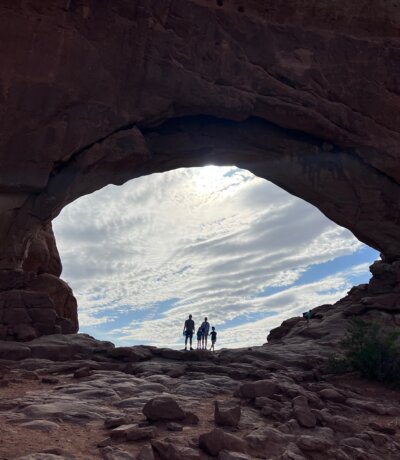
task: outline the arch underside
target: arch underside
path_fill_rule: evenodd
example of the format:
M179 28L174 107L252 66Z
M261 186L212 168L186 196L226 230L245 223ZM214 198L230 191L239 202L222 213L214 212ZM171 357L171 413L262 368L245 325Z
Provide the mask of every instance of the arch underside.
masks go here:
M194 116L172 119L156 127L140 129L136 126L128 126L77 153L54 171L46 187L26 201L19 212L25 215L30 227L38 232L44 224L49 223L65 206L81 196L91 193L109 184L120 185L127 181L141 176L173 169L209 165L234 165L272 182L289 192L313 204L338 225L348 228L358 239L380 251L389 259L396 259L400 253L400 242L398 236L398 217L400 213L400 188L394 180L364 161L351 148L342 148L324 140L298 131L281 128L258 118L250 118L240 123L207 116Z

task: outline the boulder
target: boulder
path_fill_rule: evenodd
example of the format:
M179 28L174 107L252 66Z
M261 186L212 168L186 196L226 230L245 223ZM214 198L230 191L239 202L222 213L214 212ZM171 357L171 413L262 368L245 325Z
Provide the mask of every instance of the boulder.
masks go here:
M341 416L337 415L333 415L323 414L323 420L324 424L336 432L352 434L356 431L357 425L354 420Z
M168 431L177 432L181 432L183 430L183 426L180 424L174 422L171 422L167 423L166 427Z
M167 391L167 389L163 384L150 382L149 383L145 383L141 384L137 387L140 392L147 392L162 393Z
M182 422L186 425L190 425L194 426L198 425L199 421L199 417L197 415L190 411L185 411L185 418Z
M56 423L51 421L45 420L34 420L29 422L21 423L20 425L21 427L33 430L48 432L58 429L60 426Z
M129 421L130 421L128 417L118 417L116 418L108 418L104 420L104 424L105 428L110 429L112 429L118 427L122 425L129 425Z
M108 447L104 447L101 451L102 458L105 460L136 460L136 456L128 452L116 447L110 446L106 446Z
M298 437L297 444L299 448L306 452L310 451L325 452L328 448L332 446L333 442L328 437L318 436L302 435Z
M334 389L330 388L327 388L320 391L319 390L319 394L324 400L331 401L339 403L344 403L346 399L346 397L338 391Z
M174 442L158 440L154 440L150 442L152 446L162 460L201 460L200 453L196 450L189 447L180 445Z
M155 431L153 427L141 427L137 426L127 431L126 436L126 440L129 441L136 441L153 438L155 435Z
M269 397L276 393L278 388L276 383L270 380L259 380L259 381L247 383L242 384L239 389L238 392L239 395L244 398L250 398L252 399L264 396Z
M100 448L106 447L111 445L113 441L111 438L112 437L107 437L97 442L96 446Z
M341 439L339 443L341 447L342 446L347 446L355 448L366 449L368 449L368 445L364 440L357 437L346 437L348 438Z
M286 445L293 440L293 436L289 434L286 434L275 428L268 426L261 426L246 435L245 439L251 449L260 452L271 457L281 455Z
M289 443L282 455L280 459L281 460L308 460L303 454L301 450L299 448L295 443L291 442L292 443Z
M113 439L126 439L129 431L134 430L138 428L137 424L126 424L118 426L110 431L110 437Z
M222 426L226 426L237 427L240 421L241 413L241 407L236 402L232 401L220 401L216 400L214 403L215 408L214 413L214 418L216 425Z
M147 402L143 408L143 413L148 420L152 422L157 421L165 421L184 420L186 416L185 412L181 408L175 399L169 396L159 396L154 398Z
M82 420L102 420L114 416L116 413L106 406L100 405L94 398L92 402L85 400L76 399L72 400L64 398L59 401L41 403L37 401L22 408L21 411L23 413L29 418L33 419L62 420L70 422L82 422Z
M152 446L150 445L146 445L142 447L137 456L137 459L135 460L155 460L154 452Z
M292 402L293 409L294 415L296 419L300 425L306 428L311 428L315 427L317 421L315 416L309 408L307 398L303 396L299 396L294 398Z
M241 438L232 434L228 433L220 428L216 428L210 432L200 435L199 440L199 447L204 451L210 455L216 456L223 450L234 451L242 453L247 453L247 445L245 441Z

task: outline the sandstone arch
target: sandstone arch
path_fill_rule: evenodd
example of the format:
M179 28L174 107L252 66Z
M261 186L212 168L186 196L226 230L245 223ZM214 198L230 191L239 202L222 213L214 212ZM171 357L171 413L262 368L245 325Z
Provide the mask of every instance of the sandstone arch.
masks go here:
M37 332L77 330L76 305L66 286L58 285L60 266L49 223L66 204L109 183L120 183L146 173L208 163L235 164L271 181L310 202L337 223L350 229L359 239L381 251L388 262L400 258L399 228L400 176L398 147L400 138L399 17L396 2L381 0L374 13L366 5L298 0L289 7L285 1L249 1L173 0L95 2L91 0L33 0L26 2L4 2L0 7L0 134L0 263L1 275L3 336L10 328L4 312L12 307L20 316L11 332L17 337L18 324L38 323ZM45 327L42 313L34 320L21 311L45 304L53 324ZM56 300L54 292L64 292L67 299L54 315L49 313ZM57 285L50 300L48 285Z

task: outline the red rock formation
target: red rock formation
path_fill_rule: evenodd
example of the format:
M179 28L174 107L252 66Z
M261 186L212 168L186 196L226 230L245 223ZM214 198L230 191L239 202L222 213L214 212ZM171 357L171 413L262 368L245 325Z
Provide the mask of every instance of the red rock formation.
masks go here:
M333 305L323 305L312 309L313 317L308 324L302 317L296 317L286 320L278 327L271 330L267 338L268 342L284 341L288 339L299 337L315 339L314 343L322 342L326 345L331 342L333 347L343 335L348 328L349 318L357 316L361 317L368 321L375 321L392 328L400 326L400 261L389 264L378 260L370 268L372 277L368 284L363 284L352 288L345 297Z
M46 273L59 277L62 271L62 266L55 240L55 239L51 223L48 223L41 229L31 241L28 249L28 253L22 265L23 270L28 271L32 271L39 274Z
M54 275L46 274L37 275L33 272L5 270L0 270L0 340L6 339L29 340L41 335L60 333L73 333L78 331L77 304L71 290L67 284Z
M31 0L27 2L3 1L0 7L0 246L0 269L11 270L22 268L58 276L60 268L49 224L67 203L110 183L119 184L143 174L210 162L242 166L316 205L327 217L351 230L361 240L382 251L388 261L400 258L399 226L400 176L398 145L400 140L399 13L395 3L378 0L372 9L366 0L357 3L311 0L279 1L197 0L148 1L116 0L112 2ZM73 311L68 318L76 325ZM54 307L60 313L65 304Z
M78 324L77 307L77 303L70 287L61 279L53 275L45 273L33 278L29 285L29 289L35 291L43 292L47 294L54 306L56 314L56 324L61 327L61 333L72 333L77 332L79 328Z

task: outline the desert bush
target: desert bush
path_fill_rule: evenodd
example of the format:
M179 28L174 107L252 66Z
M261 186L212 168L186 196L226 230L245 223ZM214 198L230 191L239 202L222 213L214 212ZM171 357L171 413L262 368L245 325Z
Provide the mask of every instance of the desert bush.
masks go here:
M334 354L329 356L328 360L325 365L323 371L328 374L344 374L344 373L352 371L352 369L349 364L345 358L336 354Z
M352 370L360 372L361 375L370 380L374 380L388 384L400 384L400 345L399 343L400 331L392 328L388 329L375 322L369 322L359 319L354 319L345 337L339 344L340 351L340 355L331 356L327 364L327 371L333 373L343 373Z

